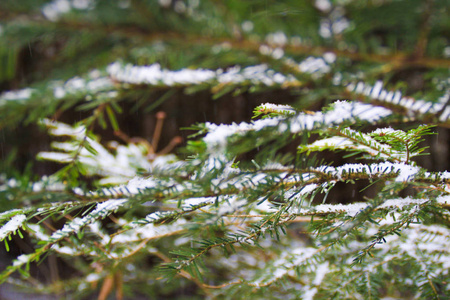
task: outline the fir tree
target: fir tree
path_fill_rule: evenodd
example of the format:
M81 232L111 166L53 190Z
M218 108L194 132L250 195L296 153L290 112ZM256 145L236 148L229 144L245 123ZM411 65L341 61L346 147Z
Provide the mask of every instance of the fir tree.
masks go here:
M129 0L111 1L98 0L4 1L0 2L0 116L2 159L0 171L0 240L15 258L0 274L0 282L67 299L97 298L102 299L166 298L273 299L377 299L385 297L428 299L446 299L450 296L449 267L450 174L448 168L448 130L450 126L449 31L447 0L358 0L272 1ZM166 127L185 126L181 132ZM190 136L183 143L179 133Z

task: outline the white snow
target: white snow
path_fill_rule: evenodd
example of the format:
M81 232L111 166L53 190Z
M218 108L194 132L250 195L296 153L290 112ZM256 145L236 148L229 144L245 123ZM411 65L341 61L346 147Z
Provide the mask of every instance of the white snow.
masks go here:
M120 243L127 243L139 241L147 239L152 239L179 233L186 230L185 223L187 222L183 219L179 219L173 223L167 225L165 224L156 225L152 223L126 231L120 234L113 236L111 240L111 244Z
M14 101L15 100L22 100L27 99L31 97L34 91L34 89L29 88L25 88L25 89L10 91L5 92L0 95L0 104L2 100Z
M13 266L16 267L17 267L29 262L34 256L34 253L30 253L32 254L23 254L17 257L16 260L13 261Z
M182 201L182 208L185 209L190 209L191 207L203 204L211 204L215 202L216 198L217 197L199 197L195 198L189 198Z
M421 168L412 166L402 163L398 163L382 162L384 163L372 164L368 165L358 164L346 164L338 167L324 166L317 168L317 170L340 178L343 173L364 173L370 176L381 174L398 173L398 175L394 181L400 182L411 181Z
M55 136L71 136L79 138L84 138L85 134L86 134L86 130L85 126L79 125L81 126L72 126L62 123L50 120L51 119L43 119L39 122L44 125L50 128L49 133Z
M310 259L313 255L317 253L317 249L310 247L304 247L300 248L296 248L289 252L284 252L281 257L273 262L274 269L268 274L267 273L254 281L250 284L256 286L265 285L274 282L287 274L292 269L296 266L300 265Z
M305 186L301 189L301 190L299 194L302 195L304 195L312 192L318 188L318 185L316 184L309 184Z
M81 228L94 222L99 219L103 219L104 218L125 204L129 199L113 199L97 204L95 209L83 218L75 218L70 222L65 224L62 229L56 231L51 235L50 239L54 241L55 240L59 240L69 235L69 234L79 232Z
M69 13L72 9L79 10L86 10L90 8L94 5L95 1L93 0L54 0L51 2L45 4L42 8L42 13L48 20L53 21L57 21L65 14Z
M248 32L247 33L252 31L254 27L254 26L253 22L252 22L248 20L244 21L241 25L241 26L244 32Z
M66 153L50 152L41 152L38 154L38 158L40 159L53 161L63 163L67 163L72 161L74 156Z
M273 33L267 35L266 40L270 45L279 46L281 47L285 45L288 41L288 39L284 32L280 31Z
M335 62L337 57L337 55L335 53L331 52L327 52L323 54L323 57L326 62L330 64Z
M89 274L87 277L86 275L85 281L90 282L95 282L99 280L100 280L100 275L95 273L93 273Z
M358 119L370 122L374 122L390 115L391 111L385 108L368 104L364 104L355 102L337 101L333 105L333 109L324 113L318 112L313 115L309 114L301 113L296 117L291 120L291 133L298 133L304 130L311 130L318 127L328 125L336 125L346 121L354 122Z
M315 0L315 2L314 4L316 8L324 12L329 12L327 11L331 10L332 6L331 2L328 0Z
M301 72L313 74L312 73L324 74L330 72L331 68L330 67L327 63L324 58L321 58L309 57L300 63L298 67Z
M316 275L315 278L312 283L313 283L313 285L319 286L323 280L323 279L329 270L329 263L327 262L325 262L319 265L318 265L315 271Z
M333 109L324 113L318 112L313 115L304 113L299 114L290 120L290 129L292 133L298 133L304 130L310 130L328 125L336 125L345 121L365 120L371 122L377 121L391 114L391 111L385 108L362 103L342 101L338 101L333 104ZM205 124L209 132L203 139L207 144L209 149L225 148L227 144L227 138L234 134L244 133L250 131L258 131L266 127L271 127L282 126L282 121L286 118L278 117L276 118L267 118L249 123L243 122L238 124L234 123L229 125L222 124L218 125L210 123Z
M26 216L22 214L21 214L13 216L5 225L3 225L0 229L0 241L4 240L7 236L13 233L21 227L22 227L24 223L26 220Z
M257 131L265 127L270 127L276 126L282 118L266 118L250 123L243 122L238 124L234 123L229 125L222 124L218 125L214 124L208 122L205 124L209 131L209 132L203 139L207 144L210 149L220 148L224 148L227 143L227 138L233 134L242 133L253 130Z
M151 178L146 178L136 177L132 179L125 185L127 191L128 191L132 194L137 194L142 190L148 189L149 188L156 187L156 182Z
M136 144L132 143L125 145L116 144L114 155L96 140L86 136L86 130L84 126L70 126L66 124L52 121L45 119L41 122L48 127L50 134L57 136L70 136L72 140L61 142L54 142L50 145L58 152L42 152L38 154L38 158L65 163L71 162L75 158L85 166L88 174L93 175L99 175L101 178L99 184L123 184L137 175L137 171L146 170L150 172L156 168L161 169L170 169L179 166L176 156L172 155L156 156L153 161L149 160L147 153L147 148L142 144L138 143ZM88 144L96 153L87 150L85 144Z
M373 87L363 82L359 82L356 84L350 84L347 86L347 90L370 97L373 99L390 103L403 107L407 111L407 115L411 117L415 114L420 114L427 113L436 114L442 111L442 113L439 117L439 121L446 122L450 119L450 107L444 107L450 95L450 91L448 90L440 97L438 102L434 103L423 100L415 100L412 98L406 97L402 97L402 93L399 91L388 91L383 88L383 84L381 81L377 81Z
M379 159L383 159L389 161L407 161L408 157L406 153L402 151L398 151L394 149L389 145L380 143L373 138L375 136L399 133L404 134L403 131L398 130L394 130L391 128L380 128L368 134L355 131L350 128L340 128L340 134L345 136L336 136L319 140L307 145L299 147L302 151L320 151L330 149L336 149L359 150L367 153ZM354 141L355 137L363 141Z
M197 84L209 81L215 78L216 76L215 72L210 70L197 69L197 70L184 69L177 71L162 70L159 64L155 64L148 66L137 66L127 65L123 66L118 63L114 63L107 67L108 74L119 81L137 84L148 84L157 85L162 84L170 86L176 85Z
M312 213L316 214L325 213L346 213L346 215L352 217L356 216L359 212L369 207L369 204L360 202L355 203L347 204L322 204L313 206L309 208L302 208L296 211L294 209L292 213L296 213L300 215L308 215ZM407 206L414 205L419 205L430 201L430 199L416 199L409 197L404 198L398 198L386 200L386 201L377 207L377 209L401 209ZM448 197L444 200L439 198L437 199L439 203L446 201L450 201L450 197Z
M177 71L173 71L161 68L160 64L154 64L147 66L135 66L130 64L124 65L118 63L114 63L108 66L107 71L114 80L126 83L137 84L141 84L173 86L182 85L205 84L213 84L217 83L224 84L236 84L248 81L254 84L258 84L270 86L287 82L297 82L294 78L285 76L272 70L268 69L267 65L262 65L250 66L242 69L238 66L230 68L225 71L219 69L215 71L206 69L182 69Z

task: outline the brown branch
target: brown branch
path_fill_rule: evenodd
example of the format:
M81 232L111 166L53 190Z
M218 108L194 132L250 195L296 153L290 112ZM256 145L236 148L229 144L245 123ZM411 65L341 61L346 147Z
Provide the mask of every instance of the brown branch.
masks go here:
M165 112L161 111L156 114L156 123L154 131L152 140L152 144L154 151L154 153L153 154L157 152L158 146L158 145L162 131L164 121L167 116L167 115Z

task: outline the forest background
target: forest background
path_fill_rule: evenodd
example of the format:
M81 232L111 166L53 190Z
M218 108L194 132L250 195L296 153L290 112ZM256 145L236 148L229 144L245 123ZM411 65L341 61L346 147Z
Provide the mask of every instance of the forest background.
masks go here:
M25 289L52 298L97 299L197 298L294 297L325 299L332 296L341 299L393 297L446 298L450 289L448 270L449 215L450 113L450 18L447 0L314 0L306 1L94 0L12 1L0 1L0 212L0 238L6 245L0 251L0 298L24 297ZM402 240L415 232L418 238L414 242ZM401 246L409 243L417 246L414 251ZM385 239L399 234L398 242Z

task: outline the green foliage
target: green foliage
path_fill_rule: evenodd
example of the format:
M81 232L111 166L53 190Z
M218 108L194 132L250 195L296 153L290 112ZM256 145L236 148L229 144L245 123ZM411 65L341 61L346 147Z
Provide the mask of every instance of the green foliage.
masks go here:
M28 250L0 271L0 283L10 282L38 293L48 293L71 299L96 296L102 300L115 293L117 299L138 297L154 298L281 299L378 299L383 298L448 299L450 176L440 154L448 146L436 139L436 131L449 135L450 115L448 24L446 0L424 1L194 1L105 1L56 0L52 1L1 1L0 8L0 119L2 165L0 169L0 240L11 253L18 253L26 242ZM181 139L175 130L162 129L166 118L178 126L188 119L189 141L175 150ZM48 265L53 273L45 284L35 278L40 264ZM429 150L437 164L423 157ZM58 269L64 263L71 271ZM162 148L161 138L169 143Z
M365 153L361 158L368 159L374 159L386 161L410 163L410 159L417 156L422 155L427 147L419 147L419 143L423 141L422 137L426 135L432 134L431 129L435 125L420 125L419 127L412 129L407 132L400 130L394 130L391 128L378 129L368 134L348 128L337 129L335 128L330 128L326 131L318 131L317 133L324 135L331 135L335 137L318 140L311 144L299 146L299 153L306 152L329 150L332 151L343 149L351 152L355 155Z

